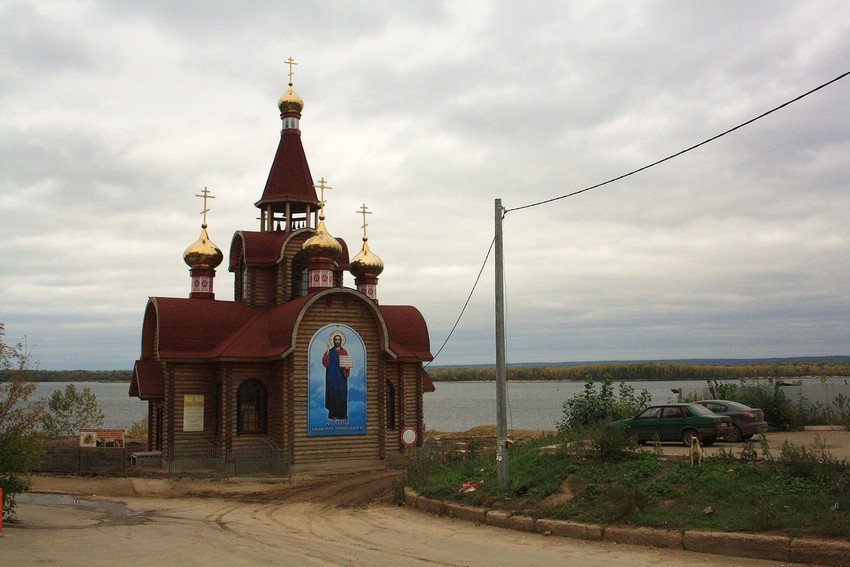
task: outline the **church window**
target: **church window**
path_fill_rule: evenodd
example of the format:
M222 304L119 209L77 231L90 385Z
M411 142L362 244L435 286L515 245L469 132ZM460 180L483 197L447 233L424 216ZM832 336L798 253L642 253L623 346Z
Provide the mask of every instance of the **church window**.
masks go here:
M386 425L387 429L396 429L396 404L395 389L393 385L390 381L386 381Z
M256 379L249 379L240 385L237 395L237 434L254 433L266 433L267 399L266 389L262 382Z

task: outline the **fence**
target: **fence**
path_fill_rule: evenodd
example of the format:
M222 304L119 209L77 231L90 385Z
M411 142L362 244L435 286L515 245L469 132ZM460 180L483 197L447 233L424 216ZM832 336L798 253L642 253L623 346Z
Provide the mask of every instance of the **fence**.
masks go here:
M206 440L198 440L173 450L171 458L167 462L168 474L214 472L225 477L242 476L258 476L289 477L291 473L291 458L288 450L282 449L270 439L252 439L241 442L239 446L226 450L219 450Z
M47 440L45 444L45 451L40 463L33 469L40 472L87 474L125 475L127 471L127 449L123 447L79 447L77 437L61 437Z

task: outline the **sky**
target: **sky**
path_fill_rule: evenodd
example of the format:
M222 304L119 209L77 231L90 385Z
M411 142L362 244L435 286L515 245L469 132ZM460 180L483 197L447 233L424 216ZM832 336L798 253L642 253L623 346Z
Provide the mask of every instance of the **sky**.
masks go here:
M362 234L359 206L367 204L369 247L386 263L377 291L382 304L416 305L428 324L435 365L495 362L494 258L486 256L494 235L496 198L508 209L503 225L508 363L850 355L850 76L709 144L614 183L539 206L520 208L598 184L650 164L732 128L850 71L850 11L845 1L533 1L204 2L0 1L0 319L6 325L6 342L25 340L42 369L130 370L139 355L143 311L149 296L189 297L189 273L181 255L200 233L201 189L210 188L209 236L227 255L234 230L258 230L258 201L281 135L277 100L287 89L289 56L295 60L293 86L305 102L301 120L302 140L313 177L328 180L326 226L357 254ZM233 300L233 278L223 262L216 275L216 299ZM450 340L444 345L484 264L479 282Z

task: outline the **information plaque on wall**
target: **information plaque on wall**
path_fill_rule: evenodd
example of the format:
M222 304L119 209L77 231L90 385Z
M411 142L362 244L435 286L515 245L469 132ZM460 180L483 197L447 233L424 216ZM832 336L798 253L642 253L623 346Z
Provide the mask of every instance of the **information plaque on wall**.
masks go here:
M184 395L183 432L204 431L204 395Z

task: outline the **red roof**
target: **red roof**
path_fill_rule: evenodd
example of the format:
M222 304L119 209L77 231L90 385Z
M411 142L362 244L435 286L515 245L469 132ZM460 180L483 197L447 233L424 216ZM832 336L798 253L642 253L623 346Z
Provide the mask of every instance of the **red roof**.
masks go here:
M271 359L286 356L291 348L297 322L308 305L326 295L333 293L345 293L361 299L374 309L386 328L389 340L384 346L397 358L420 361L432 359L426 324L420 312L411 306L377 306L361 294L349 288L334 288L294 299L278 306L250 307L240 302L196 299L155 297L150 299L148 309L155 309L156 317L150 319L158 328L158 342L155 353L159 359Z
M434 392L436 389L427 372L423 371L422 375L423 381L423 388L424 392Z
M164 384L161 365L158 361L152 360L139 360L135 362L129 393L130 397L138 397L143 400L160 399L164 398Z
M302 144L299 130L288 129L282 131L279 145L261 198L255 205L261 207L267 203L292 202L299 202L319 206L312 178Z
M424 318L419 310L411 306L394 306L380 305L380 310L384 317L390 338L390 347L398 354L399 358L411 358L419 360L429 360L433 359L430 349L430 342L426 324Z
M233 272L240 268L234 264L239 256L234 253L240 239L244 246L245 260L248 265L274 265L282 258L282 249L287 241L295 232L277 232L236 231L231 243L229 271ZM340 269L347 270L350 265L350 259L347 244L342 238L336 238L342 247L342 251L337 260L337 264Z

